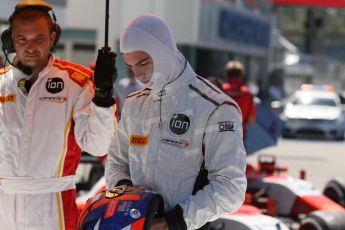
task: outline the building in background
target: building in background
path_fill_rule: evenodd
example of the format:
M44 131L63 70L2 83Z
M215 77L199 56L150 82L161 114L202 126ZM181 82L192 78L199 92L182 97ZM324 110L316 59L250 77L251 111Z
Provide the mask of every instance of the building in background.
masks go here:
M345 65L344 61L345 57L345 39L343 39L345 35L345 26L344 28L345 15L344 10L335 7L345 7L342 1L332 7L331 3L327 9L328 1L321 2L326 6L320 7L311 1L306 6L300 5L302 2L296 1L295 5L278 5L273 8L277 18L277 27L282 35L295 45L298 50L297 52L285 52L285 56L283 61L287 64L284 79L284 86L288 96L298 89L302 83L307 82L318 84L333 84L338 92L344 91L345 87Z
M112 48L118 51L118 43L121 30L134 17L143 12L152 13L163 17L172 29L179 47L198 74L203 76L212 75L222 77L224 64L231 59L239 60L245 65L246 73L246 79L250 82L256 82L257 78L266 76L270 43L270 17L271 7L270 0L173 0L111 0L110 5L110 22L109 41ZM55 13L63 30L62 37L55 51L57 56L86 66L90 62L95 59L98 48L103 46L104 40L105 0L46 0L53 5ZM2 6L0 12L0 29L7 28L7 20L18 0L2 0ZM126 67L120 57L118 63L119 69Z

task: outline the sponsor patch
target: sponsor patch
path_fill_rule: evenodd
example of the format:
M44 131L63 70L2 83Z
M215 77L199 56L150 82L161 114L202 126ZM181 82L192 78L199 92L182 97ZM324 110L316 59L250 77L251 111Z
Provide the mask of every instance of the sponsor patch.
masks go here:
M49 78L47 81L46 86L46 90L50 93L55 94L61 92L64 88L64 82L61 78L55 77L53 78Z
M26 79L22 79L18 81L17 86L20 91L25 95L28 95L28 93L25 87L25 85Z
M17 84L18 88L24 88L25 86L25 81L27 80L23 79L20 79L22 80L19 80Z
M181 135L185 134L188 130L190 126L190 120L188 116L184 114L174 114L169 123L169 129L172 133L177 135Z
M219 128L219 132L234 131L234 122L228 121L224 121L222 122L218 122Z
M11 103L15 102L16 100L16 94L8 94L10 95L0 96L0 104Z
M161 142L167 144L173 145L178 147L185 148L189 146L189 143L188 142L184 140L180 140L166 139L161 139Z
M61 103L65 102L67 99L67 97L62 96L58 96L56 97L40 97L39 100L42 101L48 101L52 102Z
M80 82L84 81L85 77L85 75L83 75L77 72L74 72L71 76L71 78L75 79L75 80Z
M129 145L134 146L140 146L142 147L147 145L149 141L149 136L147 135L132 135L131 134L130 139Z

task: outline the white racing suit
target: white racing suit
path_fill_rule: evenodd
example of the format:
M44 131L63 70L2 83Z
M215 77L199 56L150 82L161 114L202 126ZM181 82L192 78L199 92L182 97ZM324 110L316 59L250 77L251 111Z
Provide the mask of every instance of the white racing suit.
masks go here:
M126 100L119 125L109 149L108 161L106 165L107 188L112 188L120 181L125 179L131 180L134 185L149 187L163 196L166 211L172 210L177 204L182 208L184 221L187 229L197 229L209 221L215 220L221 214L237 210L243 202L246 188L245 165L247 161L242 139L242 131L241 114L235 102L206 80L196 76L188 64L181 76L162 90L155 90L145 89L138 93L130 95ZM203 160L205 158L205 166L208 171L209 184L192 197L192 191Z
M120 49L122 53L130 53L138 51L146 52L152 59L153 71L146 88L138 93L130 95L125 102L119 126L111 142L106 169L107 186L110 188L129 180L135 185L148 187L161 194L164 198L167 223L170 229L195 229L199 228L209 221L215 220L222 214L235 211L243 204L246 187L245 167L246 163L246 155L242 139L242 122L241 113L236 103L213 85L202 78L197 76L177 48L172 33L166 24L158 17L148 14L143 14L132 20L123 32L120 39ZM201 166L204 159L210 183L193 195L193 188ZM140 65L132 68L138 78L146 75L140 75Z
M56 59L52 57L46 67L40 74L28 93L24 85L25 75L17 69L11 67L0 70L0 194L0 229L17 230L53 230L57 229L76 230L78 214L75 201L76 195L74 177L80 158L80 149L96 155L105 155L115 128L114 111L115 107L101 108L90 102L93 96L93 85L91 81L92 72L78 65Z

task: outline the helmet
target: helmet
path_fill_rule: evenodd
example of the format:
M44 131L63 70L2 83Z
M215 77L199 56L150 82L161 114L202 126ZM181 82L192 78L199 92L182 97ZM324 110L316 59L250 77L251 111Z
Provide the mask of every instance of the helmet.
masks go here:
M109 191L105 191L89 199L81 213L78 225L78 230L119 230L124 228L133 229L145 229L149 230L154 217L161 217L164 213L164 205L162 196L143 187L130 186L122 185L123 186L118 186Z

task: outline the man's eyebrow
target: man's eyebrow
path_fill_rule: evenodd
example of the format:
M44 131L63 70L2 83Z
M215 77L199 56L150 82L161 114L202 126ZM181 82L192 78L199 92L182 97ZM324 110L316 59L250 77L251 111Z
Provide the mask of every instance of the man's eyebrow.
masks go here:
M18 34L15 36L13 36L18 38L19 37L24 37L24 35L22 34Z
M25 37L25 35L23 34L18 34L14 37L19 38ZM45 37L45 35L43 34L39 34L34 37L37 38Z

